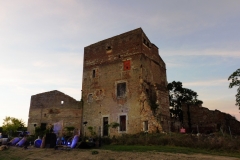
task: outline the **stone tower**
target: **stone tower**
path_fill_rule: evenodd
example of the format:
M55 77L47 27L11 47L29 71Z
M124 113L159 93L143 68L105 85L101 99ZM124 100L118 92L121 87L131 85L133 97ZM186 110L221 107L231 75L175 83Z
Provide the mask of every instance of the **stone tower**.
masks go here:
M142 131L147 132L167 131L169 123L169 104L166 74L166 67L164 62L159 55L158 51L158 47L151 43L141 28L139 28L134 30L109 38L88 46L84 48L84 62L82 88L83 108L83 124L84 134L90 135L88 127L92 127L92 131L101 136L120 135L124 133L131 134L137 133ZM118 128L109 127L110 124L119 124Z

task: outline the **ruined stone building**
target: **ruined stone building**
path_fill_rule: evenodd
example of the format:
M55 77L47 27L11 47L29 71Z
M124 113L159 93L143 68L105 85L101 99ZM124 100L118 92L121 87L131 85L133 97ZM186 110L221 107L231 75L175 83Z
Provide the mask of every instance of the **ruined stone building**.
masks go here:
M142 131L151 132L162 131L167 130L169 121L169 104L166 74L166 66L164 62L161 58L158 52L158 47L150 41L141 28L140 28L112 37L90 45L84 48L84 62L82 88L83 108L83 121L85 124L83 129L86 134L90 134L87 129L90 125L92 127L94 132L103 136L114 135L119 135L123 133L127 133L134 134ZM117 123L121 125L117 128L106 127L107 125Z
M220 128L227 130L230 126L232 132L240 134L240 122L230 115L217 110L213 111L200 106L191 106L189 112L183 105L183 124L177 123L170 119L169 106L169 94L167 89L166 66L158 52L158 47L150 41L141 28L134 30L112 37L90 45L84 48L84 57L82 87L82 101L78 101L63 93L56 90L38 94L32 96L29 110L28 131L34 133L35 126L45 128L47 125L62 121L64 127L74 127L81 130L82 134L90 135L89 128L98 135L105 136L114 135L118 136L124 133L131 134L142 132L152 132L173 131L178 132L182 125L191 132L188 127L189 119L189 114L193 131L199 130L199 133L219 131ZM111 124L120 124L117 128L111 127Z
M222 112L218 110L210 110L207 108L203 107L200 105L193 105L189 107L189 113L188 115L188 110L186 105L184 105L182 109L183 109L183 125L190 133L189 126L189 119L190 121L193 134L198 132L201 133L207 133L218 132L221 130L225 132L225 133L240 134L240 122L234 117L229 114Z
M123 133L137 133L143 131L147 132L166 131L169 125L169 105L166 74L166 67L164 62L159 55L157 47L150 41L141 28L133 30L93 44L84 48L84 59L82 89L82 101L80 102L59 91L53 91L32 95L29 112L28 129L32 134L36 126L44 128L46 125L55 123L59 121L63 121L63 127L70 126L81 129L81 132L90 135L88 127L92 127L94 132L101 136L115 135L119 135ZM116 128L106 127L109 125L117 122L120 126Z
M63 125L63 127L75 127L76 129L80 129L82 124L82 113L81 104L80 102L65 94L56 90L52 91L38 94L31 96L31 99L29 113L28 126L28 130L32 134L34 133L35 127L40 127L44 129L46 128L48 124L52 124L61 121Z

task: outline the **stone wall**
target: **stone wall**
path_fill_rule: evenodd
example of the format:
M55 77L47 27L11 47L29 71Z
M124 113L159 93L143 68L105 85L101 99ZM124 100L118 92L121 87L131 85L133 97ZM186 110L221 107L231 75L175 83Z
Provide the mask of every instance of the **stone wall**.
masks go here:
M96 43L84 48L84 62L83 77L82 94L84 103L83 110L83 122L88 122L84 128L86 134L90 134L87 129L89 126L93 127L94 132L101 135L120 135L124 133L137 133L143 131L154 132L158 130L163 131L167 126L169 119L169 109L168 92L166 86L167 84L165 64L158 53L158 48L148 40L141 28L139 28ZM121 127L105 129L106 124L110 124L114 122L119 123Z
M226 133L230 133L230 131L234 134L240 134L240 122L235 119L236 118L232 116L229 114L225 113L218 110L210 110L207 108L200 106L190 106L189 109L191 123L193 132L197 133L197 129L200 133L205 133L216 132L220 131L220 129ZM184 105L183 108L183 126L190 132L189 127L188 122L189 124L188 117L188 110L186 105Z
M79 129L81 128L82 120L82 109L81 104L80 102L65 94L56 90L52 91L38 94L31 96L31 100L29 112L28 127L28 132L29 130L32 135L34 132L34 128L35 130L34 124L36 124L36 127L41 127L41 125L46 125L55 123L60 121L63 123L63 127L75 127L75 129Z

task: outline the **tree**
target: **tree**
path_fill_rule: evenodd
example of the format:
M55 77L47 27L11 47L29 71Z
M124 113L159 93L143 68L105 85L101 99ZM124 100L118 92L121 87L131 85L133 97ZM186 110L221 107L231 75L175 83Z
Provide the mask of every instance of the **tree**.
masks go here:
M239 106L239 110L240 108L240 80L237 78L240 78L240 68L238 69L229 76L228 80L231 80L231 83L229 84L229 88L231 88L235 86L236 86L238 87L236 97L236 104L234 105Z
M170 112L171 116L177 119L177 117L182 124L183 122L183 118L182 105L185 104L187 105L188 124L190 131L191 129L191 122L190 109L190 105L198 104L202 104L203 103L202 101L197 99L198 94L190 89L184 88L182 86L182 82L177 82L173 81L172 83L169 83L167 87L169 91L170 110Z
M6 133L11 135L12 133L17 131L18 129L22 129L24 126L25 125L22 119L18 119L13 117L7 117L3 120L3 124L2 127L4 132L6 132Z
M173 82L168 84L167 87L169 91L169 97L170 107L170 111L171 117L173 117L177 119L179 119L179 120L181 123L183 119L182 114L182 103L181 99L183 88L182 89L182 84L181 82L177 82L173 81Z

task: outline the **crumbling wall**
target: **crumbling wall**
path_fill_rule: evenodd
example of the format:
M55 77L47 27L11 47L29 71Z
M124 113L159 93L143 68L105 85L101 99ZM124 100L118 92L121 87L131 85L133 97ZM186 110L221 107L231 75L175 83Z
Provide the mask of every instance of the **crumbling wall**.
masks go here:
M192 127L193 132L197 132L197 130L201 133L205 133L216 132L220 131L221 128L223 132L230 133L230 131L234 134L240 134L240 122L235 119L235 117L234 117L229 114L222 112L218 110L210 110L207 108L201 106L195 105L193 105L189 107L190 114ZM187 107L185 104L183 107L183 126L189 130L188 124L188 120Z
M34 128L35 130L34 124L36 124L36 127L41 127L42 124L46 125L55 123L61 121L63 122L63 127L75 127L75 129L80 129L81 127L82 113L82 109L81 104L80 102L65 94L56 90L52 91L38 94L31 96L30 108L29 109L28 130L32 135L34 132Z
M113 122L121 123L123 118L124 123L126 120L126 126L119 127L115 129L111 127L108 131L109 134L116 135L127 133L133 134L144 131L144 125L148 125L148 131L153 132L158 130L163 131L162 125L159 116L164 117L162 121L169 119L169 111L168 92L166 89L166 72L165 65L158 53L158 48L148 40L141 28L98 42L84 48L84 61L83 78L82 93L84 102L83 113L83 121L87 123L84 129L86 134L90 134L87 129L90 125L97 134L105 135L104 123L110 124ZM151 107L152 103L156 108ZM146 90L151 90L151 93ZM120 130L124 127L123 131Z

